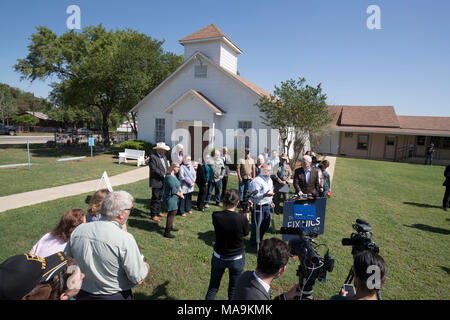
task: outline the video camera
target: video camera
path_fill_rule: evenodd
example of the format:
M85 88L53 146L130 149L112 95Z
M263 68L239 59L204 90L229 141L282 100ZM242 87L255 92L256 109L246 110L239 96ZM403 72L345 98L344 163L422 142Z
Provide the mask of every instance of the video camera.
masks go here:
M312 232L305 233L301 228L290 228L282 227L280 231L283 234L293 234L298 235L298 239L293 239L288 242L291 255L299 257L300 264L297 270L297 275L299 278L299 288L301 293L300 300L313 300L313 288L316 278L320 281L325 281L327 272L332 272L334 268L334 258L329 253L328 247L324 244L318 244L312 239L318 236L316 233ZM327 251L323 259L316 250L320 246L325 246Z
M351 234L350 238L342 238L342 245L347 246L352 246L352 255L354 256L360 252L367 250L371 251L374 253L379 253L379 248L377 244L372 241L372 236L371 227L369 223L361 219L356 219L356 223L351 225L356 232ZM344 283L344 287L355 288L351 284L353 281L355 273L353 267L351 267L346 279ZM378 300L382 300L381 293L379 289L376 294Z
M251 198L257 194L258 194L258 190L254 190L253 192L249 193L244 193L243 200L241 203L241 208L243 213L245 213L249 212L250 204L249 202L250 198Z
M358 233L352 233L350 238L342 238L342 245L347 246L352 246L352 255L365 250L369 250L375 253L379 253L379 248L377 244L372 241L372 236L371 227L369 223L361 219L356 219L356 223L352 225L353 229Z

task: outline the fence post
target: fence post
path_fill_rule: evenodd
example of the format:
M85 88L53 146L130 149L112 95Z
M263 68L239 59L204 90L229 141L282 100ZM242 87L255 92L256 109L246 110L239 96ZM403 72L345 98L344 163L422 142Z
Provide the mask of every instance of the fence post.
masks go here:
M30 170L30 157L29 144L29 140L27 140L27 148L28 164L28 170Z

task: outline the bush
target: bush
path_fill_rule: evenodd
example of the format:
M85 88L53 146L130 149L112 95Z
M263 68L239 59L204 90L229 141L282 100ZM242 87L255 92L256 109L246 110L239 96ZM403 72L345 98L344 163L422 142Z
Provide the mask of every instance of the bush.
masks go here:
M150 156L150 154L154 152L154 151L153 147L156 146L152 144L144 141L136 140L132 140L128 141L125 141L120 144L120 147L124 152L125 148L130 149L141 150L145 150L145 156Z

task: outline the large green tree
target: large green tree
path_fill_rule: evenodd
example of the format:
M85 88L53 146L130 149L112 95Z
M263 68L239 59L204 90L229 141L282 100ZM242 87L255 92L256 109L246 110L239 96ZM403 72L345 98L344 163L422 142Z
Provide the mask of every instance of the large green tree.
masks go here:
M268 96L263 96L256 105L264 115L262 117L263 123L274 129L278 129L285 153L289 150L292 144L294 151L294 156L290 159L291 165L295 165L304 147L310 136L322 130L329 125L332 120L332 116L329 112L326 102L327 96L322 91L321 83L315 87L308 85L305 78L298 78L297 80L292 79L282 82L280 86L276 86L273 95Z
M165 52L162 47L163 41L154 40L149 36L130 29L111 31L106 29L101 25L84 28L82 32L70 31L58 36L46 27L37 27L37 33L32 35L28 56L24 59L20 59L14 67L16 71L21 73L23 78L33 81L37 79L44 80L54 76L58 80L52 83L51 100L58 106L68 107L91 110L95 107L101 116L101 125L105 146L109 146L109 124L110 116L114 113L126 115L132 107L182 63L182 58L171 53Z

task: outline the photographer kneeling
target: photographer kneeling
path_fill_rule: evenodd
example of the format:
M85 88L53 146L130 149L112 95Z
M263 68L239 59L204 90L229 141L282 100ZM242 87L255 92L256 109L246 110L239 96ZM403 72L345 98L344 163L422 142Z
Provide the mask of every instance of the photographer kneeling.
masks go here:
M354 296L350 297L348 292L342 288L340 294L331 297L331 300L377 300L377 291L380 290L386 279L387 265L381 256L370 250L365 250L354 255L354 261L353 265L355 289L356 293Z
M276 238L270 238L262 241L259 248L257 259L257 266L255 271L247 271L242 274L237 283L232 300L270 300L270 285L273 280L281 276L285 271L290 255L289 249L287 244L281 240ZM286 300L292 300L301 294L297 289L299 285L294 285L289 291L275 298L275 299Z

